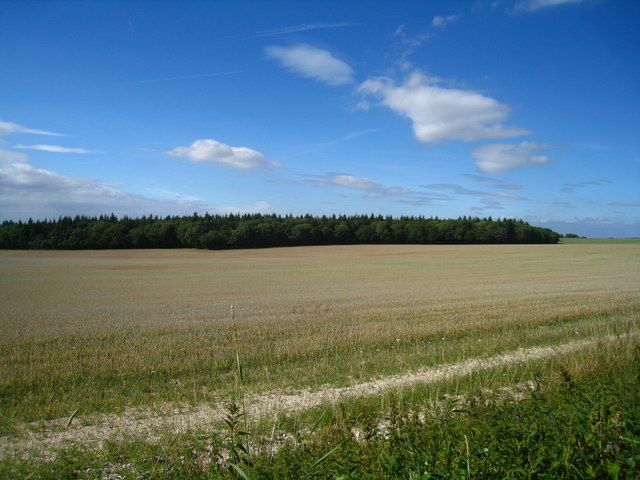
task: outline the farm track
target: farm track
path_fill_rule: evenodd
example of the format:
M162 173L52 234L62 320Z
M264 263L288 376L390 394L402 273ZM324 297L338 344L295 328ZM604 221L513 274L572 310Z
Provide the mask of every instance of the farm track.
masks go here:
M86 449L99 449L105 441L122 441L138 439L154 441L167 434L178 434L193 430L205 433L215 431L217 422L221 422L226 414L224 403L212 403L195 406L169 407L153 409L136 407L127 409L120 415L108 414L79 417L74 419L64 418L50 421L22 425L20 435L0 437L0 459L9 456L22 458L35 455L45 458L54 458L56 450L70 444L80 444ZM584 339L549 347L530 347L487 358L472 358L459 363L436 366L402 374L384 377L346 387L328 387L317 390L299 390L284 394L276 392L245 395L246 413L251 422L281 413L295 414L325 404L335 403L343 399L374 396L396 389L450 380L483 370L544 359L559 355L572 353L601 342L608 342L639 335L640 331L635 331L626 335Z

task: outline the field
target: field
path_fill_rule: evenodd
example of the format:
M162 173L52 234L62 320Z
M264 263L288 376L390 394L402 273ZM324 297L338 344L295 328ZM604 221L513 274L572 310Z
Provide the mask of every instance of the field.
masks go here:
M581 238L557 245L299 247L263 250L0 251L0 477L75 478L444 478L430 475L440 469L451 473L451 478L474 478L499 461L484 453L492 433L511 429L489 420L514 405L524 412L529 402L554 401L584 391L585 397L575 396L576 416L584 400L600 417L588 414L584 424L601 423L592 443L608 426L629 442L619 441L606 459L600 444L588 458L614 478L638 474L640 242L585 242ZM433 443L417 450L417 438L424 439L425 414L434 425L479 392L501 399L483 402L473 430L461 418L450 431L455 446L428 462ZM395 439L400 453L376 471L346 465L348 457L371 467ZM529 458L529 468L561 468ZM369 441L359 439L370 428ZM372 434L387 428L392 434Z

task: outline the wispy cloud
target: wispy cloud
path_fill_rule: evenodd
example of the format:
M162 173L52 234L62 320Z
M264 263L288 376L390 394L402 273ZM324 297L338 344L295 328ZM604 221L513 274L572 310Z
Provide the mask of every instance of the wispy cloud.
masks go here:
M204 139L193 142L190 146L179 146L170 151L165 153L170 156L179 157L185 157L197 162L214 162L224 166L229 166L245 170L251 170L259 167L274 166L281 166L280 162L274 162L266 160L263 154L255 150L245 147L235 147L227 145L211 139Z
M303 175L310 182L319 187L326 187L331 186L366 191L365 197L373 198L385 196L402 195L411 193L411 190L405 187L398 186L390 187L385 187L380 183L366 177L359 177L342 173L329 173L325 175Z
M577 207L573 204L569 202L554 202L554 205L556 205L562 208L578 209L577 208L579 207Z
M336 145L364 136L379 132L382 130L380 129L368 129L366 130L360 130L351 132L337 139L327 141L318 143L301 145L299 147L303 149L302 153L306 153L315 152L324 149L324 148Z
M413 69L413 65L409 59L416 49L420 47L436 33L443 30L447 26L457 22L462 16L462 14L453 14L445 16L437 16L433 18L430 26L426 28L423 24L419 31L410 33L407 24L400 24L391 35L398 40L396 46L401 48L398 58L395 63L400 71L407 72Z
M392 36L398 38L399 43L404 46L409 47L409 49L404 52L402 56L405 58L413 52L413 48L421 46L430 36L428 32L422 32L415 34L409 34L407 30L407 24L402 24L397 27Z
M35 145L16 145L12 148L20 149L24 149L44 151L50 152L61 153L89 154L102 153L104 152L100 151L96 151L88 150L81 148L69 148L60 146L50 145L46 145L39 144Z
M148 187L144 192L150 196L165 199L172 199L183 202L200 202L203 200L198 197L190 195L185 195L179 192L177 192L161 187Z
M286 185L295 185L301 183L299 182L294 180L286 179L267 179L266 182L270 183Z
M517 190L522 188L522 186L517 184L510 184L501 179L473 174L462 174L465 176L472 179L484 183L492 184L495 188L509 190Z
M269 202L265 201L259 201L252 204L245 205L239 206L214 206L215 211L219 213L235 214L238 213L264 213L271 210L272 206Z
M570 183L564 184L563 188L561 188L561 191L568 193L574 192L576 188L583 188L589 186L602 186L606 184L614 183L610 180L606 179L599 179L601 180L589 181L585 181L577 183Z
M446 16L435 16L432 21L432 26L437 27L444 27L451 24L455 23L461 18L462 14L454 14Z
M0 120L0 136L7 136L12 134L21 133L33 134L53 136L65 136L64 134L28 128L17 124L16 123L3 121Z
M442 205L441 201L451 201L455 199L453 196L438 192L416 192L406 198L396 200L397 203L407 204L415 206L424 206L428 205L435 206Z
M554 7L562 5L582 3L588 0L520 0L514 7L514 12L518 13L523 12L530 12L538 10L543 8Z
M615 148L613 147L608 145L604 145L595 143L588 143L584 144L578 144L577 146L585 148L592 150L607 151L613 150Z
M292 46L291 47L269 46L265 48L265 52L268 58L276 61L283 67L291 72L334 86L349 84L354 81L354 71L348 64L332 55L329 51L304 44Z
M476 158L475 164L481 171L492 174L498 174L503 172L537 166L551 162L551 160L548 156L536 155L538 151L548 147L547 145L535 142L522 142L518 144L490 144L482 145L471 150L470 154Z
M640 206L640 202L638 201L616 201L615 202L611 202L607 205L615 206L630 207L636 207Z
M472 91L437 86L434 79L426 76L419 72L414 72L400 85L396 85L394 81L386 76L367 80L359 87L359 91L381 98L382 104L390 108L395 112L412 120L414 133L417 139L424 143L432 143L453 140L473 141L487 139L505 138L529 134L529 130L502 125L509 115L509 108L493 99Z
M152 83L185 79L208 77L230 75L242 73L239 71L228 71L226 72L217 72L201 74L179 76L159 78L155 79L143 80L131 82L124 83L124 85L132 85Z
M465 195L487 198L491 198L507 200L529 201L531 199L517 195L500 192L490 192L475 190L456 184L432 184L430 185L426 185L425 188L449 191L454 194Z
M459 195L476 197L479 198L483 209L504 209L501 205L500 201L531 201L530 199L522 196L501 192L492 192L470 189L461 185L455 184L433 184L422 186L425 188L438 191L445 191L454 196Z
M636 237L640 236L640 223L636 220L623 220L618 218L598 217L583 217L575 216L570 218L532 218L531 220L536 224L545 226L559 232L568 232L595 238L618 237Z
M257 38L289 34L318 29L323 29L340 28L354 26L358 24L347 22L318 22L314 23L308 23L291 26L272 29L260 31L241 37L246 39Z

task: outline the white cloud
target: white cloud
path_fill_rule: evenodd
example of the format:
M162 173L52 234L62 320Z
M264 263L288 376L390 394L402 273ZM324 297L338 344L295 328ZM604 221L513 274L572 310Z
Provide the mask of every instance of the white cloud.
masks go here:
M329 183L339 186L358 189L367 190L377 189L381 187L381 184L370 179L365 177L357 177L349 175L342 174L338 174L331 177Z
M471 155L476 158L475 164L481 171L492 174L498 174L507 171L542 165L551 162L551 158L535 154L540 150L548 146L535 142L522 142L518 144L490 144L482 145L471 150Z
M285 69L298 74L304 77L309 78L334 86L347 84L354 81L354 71L347 63L334 57L331 52L304 44L289 47L271 46L265 48L265 52L268 57L279 62Z
M93 151L80 148L70 148L52 145L45 145L39 144L37 145L17 145L13 148L20 149L28 149L59 153L69 153L84 154L103 153L99 151Z
M55 218L59 216L91 215L110 214L136 216L153 214L161 216L170 215L191 215L194 211L215 213L260 212L269 209L270 205L266 202L260 202L242 207L212 206L195 197L183 196L178 193L156 189L156 198L133 194L110 186L98 180L66 176L47 170L34 167L27 162L26 155L13 152L0 151L0 219Z
M0 119L0 136L5 136L17 133L23 133L44 135L55 136L65 136L65 135L57 133L40 130L32 129L24 127L15 123L2 121Z
M517 127L509 127L502 124L508 117L509 108L493 99L472 91L435 86L435 79L427 77L421 73L413 72L402 85L396 85L391 79L384 77L367 80L358 88L362 92L372 94L382 99L382 103L397 113L412 120L414 133L417 139L424 143L430 143L454 140L473 141L487 139L505 138L529 134L527 130Z
M255 150L244 147L235 147L227 145L211 139L197 140L187 147L181 146L177 147L165 154L178 157L186 157L194 161L211 161L223 165L246 170L252 169L265 166L280 166L279 162L272 162L265 159L263 154Z
M534 11L540 9L540 8L551 7L567 4L580 3L584 2L586 0L522 0L516 4L515 9L516 12L525 11Z
M432 23L433 27L444 27L450 24L457 22L461 16L461 14L454 14L446 16L437 16L433 18Z
M397 195L401 195L411 193L411 190L405 187L396 186L394 187L384 187L381 183L365 177L358 177L346 174L335 173L324 175L307 175L316 186L334 186L347 188L366 191L368 192L365 196L370 198L377 197Z

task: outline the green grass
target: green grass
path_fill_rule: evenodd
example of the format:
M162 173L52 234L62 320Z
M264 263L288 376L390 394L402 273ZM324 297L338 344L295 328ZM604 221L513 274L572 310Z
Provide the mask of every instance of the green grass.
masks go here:
M636 244L640 244L640 238L561 238L559 242L560 244L581 245L619 245Z
M66 417L77 409L81 415L119 411L125 406L179 401L196 404L229 394L235 387L234 339L230 331L226 344L222 345L218 333L203 332L196 340L189 335L188 345L182 344L179 332L168 331L161 334L153 331L140 338L122 334L99 339L91 338L88 342L71 338L56 344L33 342L30 349L24 344L14 344L3 353L12 367L12 376L4 379L3 416L5 431L10 431L14 423ZM246 372L245 387L255 391L287 390L328 385L341 386L379 376L398 374L410 370L511 351L521 347L556 344L592 336L603 336L637 327L637 321L627 321L639 311L631 305L592 314L529 319L520 326L498 322L462 328L444 328L422 332L405 327L405 333L393 329L376 339L339 333L332 344L293 350L276 335L270 344L251 348L247 341L248 332L241 329L239 347ZM136 353L154 345L159 349L153 357L145 356L142 363ZM59 372L55 365L75 365ZM180 342L180 348L172 346L172 342Z
M19 461L7 458L0 462L0 478L131 478L210 479L243 478L239 471L251 479L376 479L533 478L578 479L590 478L633 479L640 475L640 350L637 340L621 338L618 342L599 344L582 351L524 365L514 365L444 383L391 392L383 396L359 398L315 409L304 414L263 419L249 424L248 434L235 442L243 447L237 457L227 458L231 430L227 426L215 434L192 431L177 435L167 433L156 441L107 442L99 452L87 452L80 446L63 447L52 461L31 458ZM520 395L505 392L501 387L514 387L526 381L532 386L515 389Z
M411 394L389 398L382 433L379 412L364 405L351 405L334 415L314 441L304 447L285 449L273 459L261 459L245 469L252 478L298 478L303 471L310 478L410 478L421 479L444 478L636 478L640 473L640 428L638 420L640 397L637 349L636 359L613 366L604 364L608 358L602 358L597 371L573 377L561 363L555 366L560 378L538 377L541 387L523 399L493 398L489 395L465 401L456 398L444 399L430 410L416 411L417 403ZM315 464L333 445L337 448L320 466ZM354 438L353 431L359 431L361 440Z

